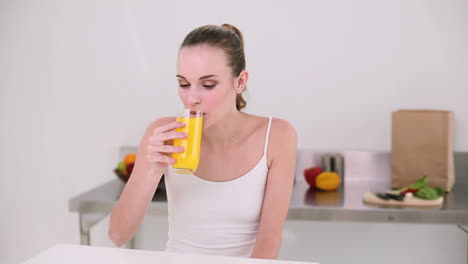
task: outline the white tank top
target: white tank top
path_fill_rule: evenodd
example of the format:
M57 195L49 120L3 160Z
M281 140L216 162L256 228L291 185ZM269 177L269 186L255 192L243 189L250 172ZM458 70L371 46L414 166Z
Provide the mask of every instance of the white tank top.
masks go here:
M215 182L202 179L192 174L179 174L173 171L170 165L167 170L165 180L168 203L168 214L169 226L168 239L165 251L171 252L249 257L255 244L258 229L265 190L268 171L266 154L272 118L270 116L266 134L263 155L255 167L241 177L225 182Z

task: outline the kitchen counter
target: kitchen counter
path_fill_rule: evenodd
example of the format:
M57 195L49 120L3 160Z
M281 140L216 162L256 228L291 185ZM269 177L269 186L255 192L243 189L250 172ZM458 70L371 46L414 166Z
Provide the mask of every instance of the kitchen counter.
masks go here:
M46 250L38 255L25 262L25 264L60 264L65 263L70 264L87 263L129 263L133 264L160 263L183 264L187 263L200 264L237 264L241 263L250 264L313 264L310 262L302 262L256 259L206 255L180 254L155 251L150 251L127 249L117 248L86 246L64 244L60 244Z
M297 157L295 183L288 213L288 220L380 222L431 224L455 224L467 233L468 227L468 153L456 153L455 157L457 176L457 182L452 191L445 195L443 205L439 208L386 208L363 204L362 199L362 194L368 191L379 192L388 190L390 186L390 153L386 152L352 151L334 151L342 154L345 158L344 183L337 192L321 192L310 189L304 179L303 169L320 163L320 158L328 151L299 150ZM92 226L97 223L110 213L125 185L121 180L115 179L69 200L69 211L79 212L81 241L82 244L90 245L89 232ZM167 199L164 191L157 191L147 211L147 215L167 215Z
M468 225L468 186L462 185L456 185L454 189L444 197L444 202L441 208L385 208L364 204L362 200L362 194L367 191L383 191L389 189L389 183L380 181L361 181L357 182L347 182L341 190L333 192L326 192L314 191L304 184L296 184L293 191L287 219L302 220L347 221L393 222ZM85 213L110 213L125 185L122 181L115 179L73 198L69 202L70 211ZM167 215L167 199L164 191L157 191L147 211L147 215Z
M346 183L344 187L338 192L320 192L311 190L305 185L295 186L293 193L288 215L288 219L307 220L342 221L396 222L403 223L447 224L468 225L468 186L464 185L456 185L452 191L445 195L443 205L435 208L395 207L378 207L373 205L369 205L362 202L362 194L368 191L375 192L382 192L390 189L390 183L382 181L354 181Z

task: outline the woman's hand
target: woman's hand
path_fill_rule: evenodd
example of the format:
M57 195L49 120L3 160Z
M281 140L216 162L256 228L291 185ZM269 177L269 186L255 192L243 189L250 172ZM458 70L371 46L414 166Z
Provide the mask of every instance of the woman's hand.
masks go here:
M188 137L187 133L183 132L176 132L175 129L185 127L185 123L181 122L171 122L171 123L155 128L152 135L149 139L147 147L147 157L150 162L155 166L161 170L165 171L169 165L175 163L175 159L171 157L170 153L177 153L184 152L184 147L172 146L173 139L183 139Z

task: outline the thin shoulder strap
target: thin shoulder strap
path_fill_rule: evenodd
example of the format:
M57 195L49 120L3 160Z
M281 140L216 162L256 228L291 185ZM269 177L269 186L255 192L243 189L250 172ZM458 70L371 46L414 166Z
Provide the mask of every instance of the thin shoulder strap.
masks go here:
M269 120L267 130L265 142L264 151L264 155L266 155L268 147L268 143L270 130L271 126L272 118L270 115Z

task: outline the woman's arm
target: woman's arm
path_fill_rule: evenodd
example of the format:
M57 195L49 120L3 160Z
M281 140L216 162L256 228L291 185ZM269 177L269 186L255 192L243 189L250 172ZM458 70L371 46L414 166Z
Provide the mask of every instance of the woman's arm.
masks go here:
M174 120L174 118L161 118L149 125L139 146L134 168L130 177L121 195L112 211L110 219L110 224L108 232L109 237L117 247L121 247L131 239L137 231L143 219L148 206L150 203L160 181L165 169L158 166L148 160L147 146L155 128L160 127Z
M295 171L297 146L297 137L294 127L286 121L274 118L271 127L268 151L267 155L271 155L271 164L269 169L266 188L261 215L259 230L257 234L256 243L250 258L277 259L281 245L283 226L286 219L290 202L293 187Z

